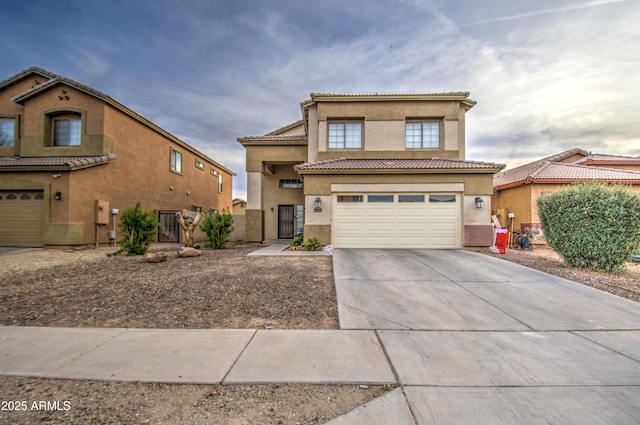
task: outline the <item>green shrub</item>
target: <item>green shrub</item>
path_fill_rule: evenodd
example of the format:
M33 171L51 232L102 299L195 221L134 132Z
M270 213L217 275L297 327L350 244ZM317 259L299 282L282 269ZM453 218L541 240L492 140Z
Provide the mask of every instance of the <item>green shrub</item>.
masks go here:
M232 214L227 210L220 213L209 211L205 216L200 226L201 230L207 234L210 240L204 244L206 248L223 249L228 243L230 234L234 230Z
M122 247L112 255L116 255L126 251L128 255L140 255L146 253L151 243L154 239L160 226L158 219L153 215L151 211L143 211L139 200L134 207L124 209L120 217L119 228L122 235L122 239L118 244Z
M305 251L317 251L321 249L321 247L322 247L317 238L313 238L309 239L302 244Z
M290 245L293 246L300 246L302 245L304 240L302 235L300 236L298 236L292 239Z
M640 196L624 186L616 185L612 186L598 183L590 183L569 186L549 195L538 198L539 215L548 244L562 256L566 264L575 267L616 272L622 272L625 265L640 249Z

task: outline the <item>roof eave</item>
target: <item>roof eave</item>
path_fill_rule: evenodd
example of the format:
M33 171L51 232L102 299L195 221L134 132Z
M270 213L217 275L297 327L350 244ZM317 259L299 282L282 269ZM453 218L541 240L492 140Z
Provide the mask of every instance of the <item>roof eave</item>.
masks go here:
M375 169L371 168L353 169L301 169L297 168L296 170L300 175L307 174L327 175L336 174L415 174L495 174L499 169L493 168L489 169L483 168L435 168L417 169L407 168L397 169L387 168Z
M22 80L28 76L35 74L47 79L55 78L55 74L41 68L37 67L31 67L6 79L0 83L0 89L8 86L18 82Z

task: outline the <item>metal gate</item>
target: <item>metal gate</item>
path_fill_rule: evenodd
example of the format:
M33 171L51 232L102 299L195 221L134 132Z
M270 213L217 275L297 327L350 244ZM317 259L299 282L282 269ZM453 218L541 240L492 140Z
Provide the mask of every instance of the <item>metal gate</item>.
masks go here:
M292 239L294 236L294 205L278 205L278 239Z
M175 214L179 211L158 211L158 219L161 226L158 233L158 242L178 243L180 236L180 228L179 224L176 219Z

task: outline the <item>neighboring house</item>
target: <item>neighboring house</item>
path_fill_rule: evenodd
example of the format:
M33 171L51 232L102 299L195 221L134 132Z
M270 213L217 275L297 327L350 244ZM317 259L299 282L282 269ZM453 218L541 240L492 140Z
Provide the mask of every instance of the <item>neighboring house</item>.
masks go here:
M247 203L246 201L242 199L237 198L232 200L232 214L235 215L245 215L246 213L246 207Z
M634 190L640 192L640 157L592 154L579 148L575 148L496 174L494 178L494 195L492 205L502 226L515 230L528 232L533 243L546 243L542 230L538 213L537 200L540 196L552 193L564 186L574 183L596 181L607 183L627 184ZM511 220L509 214L514 215Z
M248 182L246 237L248 241L288 239L303 233L306 240L316 237L323 244L332 244L337 247L428 248L459 248L463 246L488 246L492 244L491 199L493 174L503 169L505 165L465 160L465 113L475 105L466 92L457 93L356 95L312 93L310 99L301 103L302 120L261 136L241 137L237 139L246 149L246 167Z
M154 211L162 221L159 240L177 242L180 234L174 215L176 211L231 208L233 172L98 90L40 68L33 67L0 82L0 246L16 246L73 245L107 243L116 238L119 213L140 201L143 209Z

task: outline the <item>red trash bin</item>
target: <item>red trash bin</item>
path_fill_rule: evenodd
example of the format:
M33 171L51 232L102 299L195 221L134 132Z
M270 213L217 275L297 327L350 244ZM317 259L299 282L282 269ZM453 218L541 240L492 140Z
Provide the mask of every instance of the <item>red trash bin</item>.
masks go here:
M506 253L506 249L508 241L508 229L496 229L495 241L495 245L499 252L499 253L504 254Z

